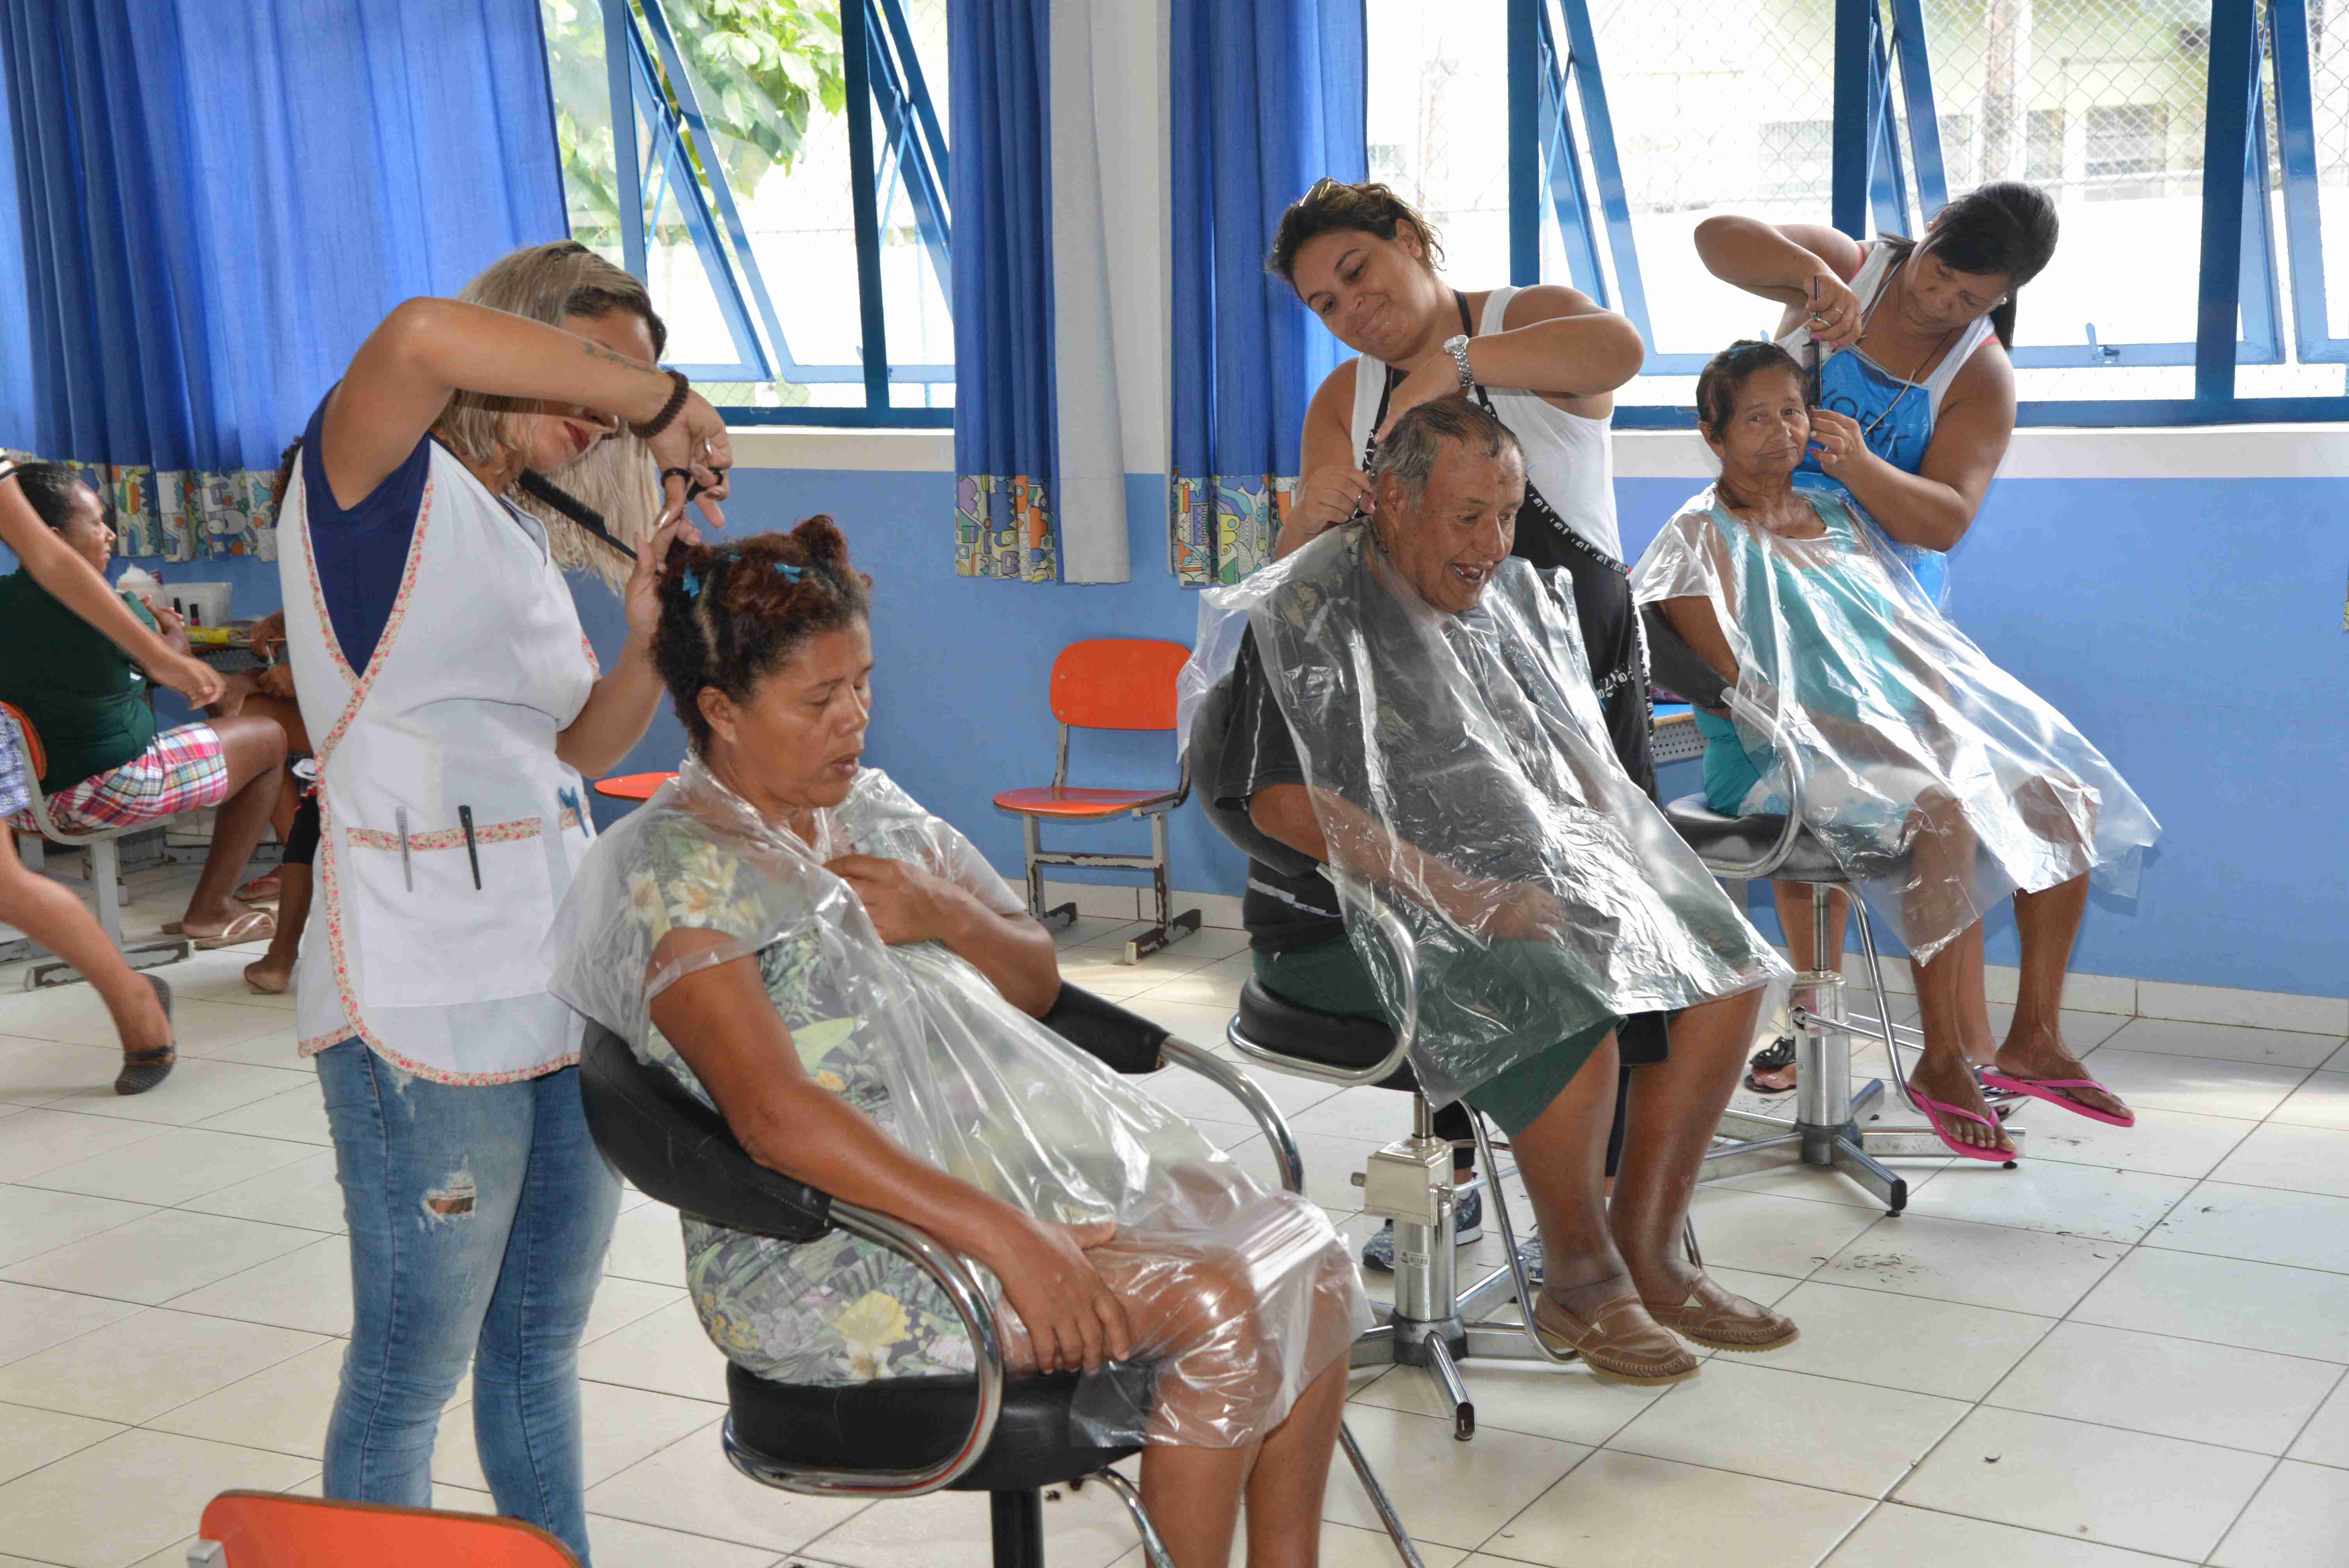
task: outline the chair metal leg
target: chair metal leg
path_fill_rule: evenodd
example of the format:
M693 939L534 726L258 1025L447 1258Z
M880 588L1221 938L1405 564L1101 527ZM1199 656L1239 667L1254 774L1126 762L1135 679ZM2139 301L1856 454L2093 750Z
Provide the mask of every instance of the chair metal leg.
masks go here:
M111 944L119 949L122 945L121 899L119 881L119 855L116 844L111 840L101 840L88 845L86 853L96 898L98 922Z
M1045 1568L1040 1492L1034 1490L1013 1491L997 1491L989 1493L994 1568Z
M1474 1406L1453 1355L1442 1338L1432 1338L1426 1343L1427 1367L1433 1373L1445 1398L1453 1405L1455 1440L1465 1442L1473 1439L1476 1428Z
M1040 820L1032 816L1022 816L1022 823L1030 913L1040 922L1048 925L1059 923L1073 924L1078 916L1077 907L1072 901L1047 910L1044 902L1044 863L1041 860Z
M85 863L96 897L96 916L101 929L129 967L140 970L159 967L190 958L195 949L191 938L164 937L127 944L123 941L119 850L114 840L101 840L87 844ZM79 970L52 957L29 968L23 982L26 990L48 988L83 982ZM32 842L32 835L19 835L19 842Z
M1406 1568L1424 1568L1424 1563L1391 1500L1379 1481L1350 1429L1340 1423L1340 1444Z
M1188 911L1178 916L1171 913L1170 869L1165 813L1160 812L1150 815L1153 847L1149 866L1153 880L1154 915L1151 929L1126 944L1126 962L1134 963L1200 931L1203 916L1198 910Z
M1095 1472L1093 1479L1100 1480L1125 1505L1135 1524L1150 1568L1174 1568L1172 1558L1148 1515L1135 1487L1123 1473L1111 1468ZM1038 1563L1042 1562L1040 1538Z

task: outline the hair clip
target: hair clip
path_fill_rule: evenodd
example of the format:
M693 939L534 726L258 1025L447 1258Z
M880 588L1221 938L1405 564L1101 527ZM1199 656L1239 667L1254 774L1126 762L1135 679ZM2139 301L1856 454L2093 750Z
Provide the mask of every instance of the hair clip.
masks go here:
M689 569L684 573L681 583L682 591L689 598L698 596L701 586L701 580L698 571Z
M793 584L799 583L803 578L803 569L800 566L775 562L773 568L776 573Z

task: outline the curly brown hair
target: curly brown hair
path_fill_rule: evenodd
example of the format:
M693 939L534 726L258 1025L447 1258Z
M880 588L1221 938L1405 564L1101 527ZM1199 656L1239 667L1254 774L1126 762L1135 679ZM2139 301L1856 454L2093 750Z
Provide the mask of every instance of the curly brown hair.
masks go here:
M772 531L715 546L672 543L657 587L662 612L652 645L653 659L697 752L707 747L711 730L698 701L703 688L715 688L738 703L747 702L757 684L783 666L807 640L867 618L870 580L850 568L846 539L829 515L817 514L786 533Z
M1408 230L1421 242L1423 264L1435 271L1444 256L1435 229L1412 206L1382 182L1349 183L1324 177L1283 213L1266 264L1267 270L1295 286L1294 268L1298 253L1304 244L1324 233L1339 231L1361 232L1392 242L1400 231Z

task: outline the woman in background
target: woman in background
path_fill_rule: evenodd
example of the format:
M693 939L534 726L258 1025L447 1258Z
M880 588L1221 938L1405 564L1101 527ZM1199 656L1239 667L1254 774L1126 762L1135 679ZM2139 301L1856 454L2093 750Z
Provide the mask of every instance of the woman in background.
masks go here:
M175 1060L171 988L159 977L132 971L89 912L68 891L26 868L16 854L9 820L29 803L27 760L17 754L13 733L0 729L0 916L70 965L90 983L109 1010L124 1051L124 1063L114 1085L119 1095L146 1092L168 1076ZM223 679L200 660L168 645L33 508L21 490L16 465L0 463L0 541L16 555L24 571L55 601L108 638L156 678L198 706L219 699Z
M181 921L170 928L205 950L266 939L274 932L274 917L234 896L267 824L284 761L285 736L274 722L238 713L233 699L209 705L204 718L158 733L143 670L26 572L0 582L0 696L20 708L39 733L47 758L41 784L52 820L69 831L157 825L181 812L217 806L210 847ZM98 495L63 463L31 463L16 470L16 485L49 531L101 573L116 541ZM190 656L184 628L176 613L126 600L132 615L150 622L176 657Z
M1733 214L1705 219L1694 232L1699 257L1716 277L1785 306L1776 340L1810 368L1811 447L1795 474L1795 486L1841 495L1885 535L1930 600L1947 602L1947 555L1969 531L2013 435L2017 404L2011 360L2018 293L2052 262L2061 227L2054 202L2035 186L2010 181L1980 186L1933 217L1921 242L1889 237L1863 243L1825 225L1776 225ZM1813 967L1810 887L1781 882L1773 886L1791 958L1798 971ZM1748 1086L1764 1093L1790 1092L1795 1082L1793 1039L1785 1037L1755 1056ZM1845 894L1832 891L1831 943L1842 951Z

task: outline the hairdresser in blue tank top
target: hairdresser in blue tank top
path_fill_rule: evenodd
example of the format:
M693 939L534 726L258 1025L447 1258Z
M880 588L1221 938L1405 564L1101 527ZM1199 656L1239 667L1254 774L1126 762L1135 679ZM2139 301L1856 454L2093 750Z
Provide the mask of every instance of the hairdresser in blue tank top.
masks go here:
M2048 264L2057 245L2058 220L2054 202L2037 188L2016 181L1980 186L1933 217L1921 242L1888 237L1862 243L1827 226L1775 225L1732 214L1707 219L1694 232L1699 256L1714 276L1785 306L1776 338L1812 371L1812 449L1794 478L1797 487L1837 491L1853 501L1889 539L1931 599L1947 599L1947 553L1966 535L2004 453L2015 423L2016 400L2011 360L2016 294Z

